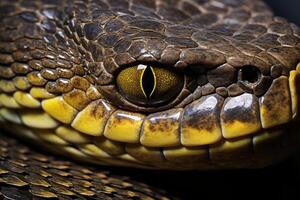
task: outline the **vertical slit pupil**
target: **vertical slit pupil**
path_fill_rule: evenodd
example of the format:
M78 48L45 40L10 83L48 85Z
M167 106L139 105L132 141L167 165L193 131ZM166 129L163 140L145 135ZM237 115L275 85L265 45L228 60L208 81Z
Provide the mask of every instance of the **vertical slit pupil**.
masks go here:
M143 74L142 81L142 86L147 98L149 99L154 88L155 83L153 71L152 71L150 66L147 66Z

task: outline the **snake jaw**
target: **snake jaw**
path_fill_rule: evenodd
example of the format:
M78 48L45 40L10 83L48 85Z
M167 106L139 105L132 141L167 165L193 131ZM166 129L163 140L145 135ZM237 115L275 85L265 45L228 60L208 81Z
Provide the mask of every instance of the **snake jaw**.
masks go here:
M299 28L274 17L261 1L232 1L233 5L219 2L223 7L220 12L213 12L210 3L199 4L193 3L197 11L197 15L185 12L184 4L169 7L164 1L154 5L155 13L151 7L148 13L138 13L135 17L129 13L136 7L128 4L128 14L114 8L104 9L99 5L89 3L85 6L74 4L68 6L64 0L54 7L45 6L37 0L37 9L28 8L26 12L19 5L3 0L0 4L4 6L4 17L0 21L0 119L2 126L20 136L29 138L58 153L64 153L85 161L99 164L151 168L178 169L200 169L260 167L288 156L294 147L293 138L297 137L291 127L298 129L293 120L297 120L299 113L299 64L296 70L294 64L299 62ZM178 97L164 107L145 109L125 100L114 84L116 73L134 63L154 62L176 70L191 70L196 77L185 76L183 89ZM243 73L250 74L248 70L243 71L243 67L251 67L260 71L260 77L248 79Z
M283 154L289 152L283 149L295 148L286 144L297 135L292 134L290 127L294 126L291 120L297 118L298 100L299 94L296 87L296 82L299 78L298 70L292 70L289 79L283 75L275 79L266 93L259 100L254 94L246 93L233 97L224 98L217 94L203 96L184 108L177 108L148 115L119 110L103 100L97 100L93 101L79 111L79 107L74 104L77 100L69 101L61 97L53 97L43 100L41 104L43 111L29 112L21 108L18 113L6 108L2 108L0 113L4 120L13 123L18 132L37 141L43 141L48 148L53 149L54 145L58 145L63 152L89 162L91 157L107 164L120 165L126 165L138 167L151 167L181 169L227 167L254 167L263 166L267 163L276 161L271 158L265 158L276 149ZM31 105L31 99L22 98L24 104L19 104L20 100L17 94L12 98L6 97L9 103L4 105L13 107L14 101L21 106ZM22 127L23 122L27 127L35 128L32 130ZM275 145L276 147L270 149L270 145ZM274 102L281 102L280 106ZM267 148L269 154L265 153ZM262 162L262 158L267 160Z

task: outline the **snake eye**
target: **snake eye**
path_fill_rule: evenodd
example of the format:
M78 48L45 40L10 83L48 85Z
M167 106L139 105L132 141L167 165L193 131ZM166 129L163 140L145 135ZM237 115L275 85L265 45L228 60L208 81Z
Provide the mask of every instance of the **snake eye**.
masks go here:
M259 81L260 77L261 77L261 73L259 69L253 66L243 66L239 71L238 79L242 82L247 85L251 85L254 84Z
M183 76L175 72L159 67L155 67L148 65L139 64L139 65L123 69L118 75L116 79L117 86L120 92L125 98L133 103L138 104L144 106L152 106L165 103L170 101L174 98L179 94L183 87L184 81Z

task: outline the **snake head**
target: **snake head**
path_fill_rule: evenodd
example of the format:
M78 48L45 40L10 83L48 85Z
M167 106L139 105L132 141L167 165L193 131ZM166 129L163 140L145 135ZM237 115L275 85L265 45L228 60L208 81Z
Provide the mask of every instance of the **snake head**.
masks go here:
M27 137L55 151L89 162L100 164L149 168L178 169L253 168L262 167L286 158L297 146L297 121L299 117L300 29L295 25L273 15L272 11L261 1L161 1L157 0L149 1L136 0L132 1L99 1L51 2L37 1L30 3L15 3L5 0L0 3L0 59L0 110L2 126L11 131L13 126L15 134Z

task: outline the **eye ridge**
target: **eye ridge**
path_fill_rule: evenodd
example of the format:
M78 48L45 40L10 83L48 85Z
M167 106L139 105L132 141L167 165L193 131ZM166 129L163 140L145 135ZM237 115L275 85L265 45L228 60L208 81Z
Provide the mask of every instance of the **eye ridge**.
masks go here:
M147 100L150 100L152 95L154 92L156 88L156 78L155 73L153 69L150 65L146 65L148 66L144 69L143 70L140 77L140 86L142 91L144 95Z

